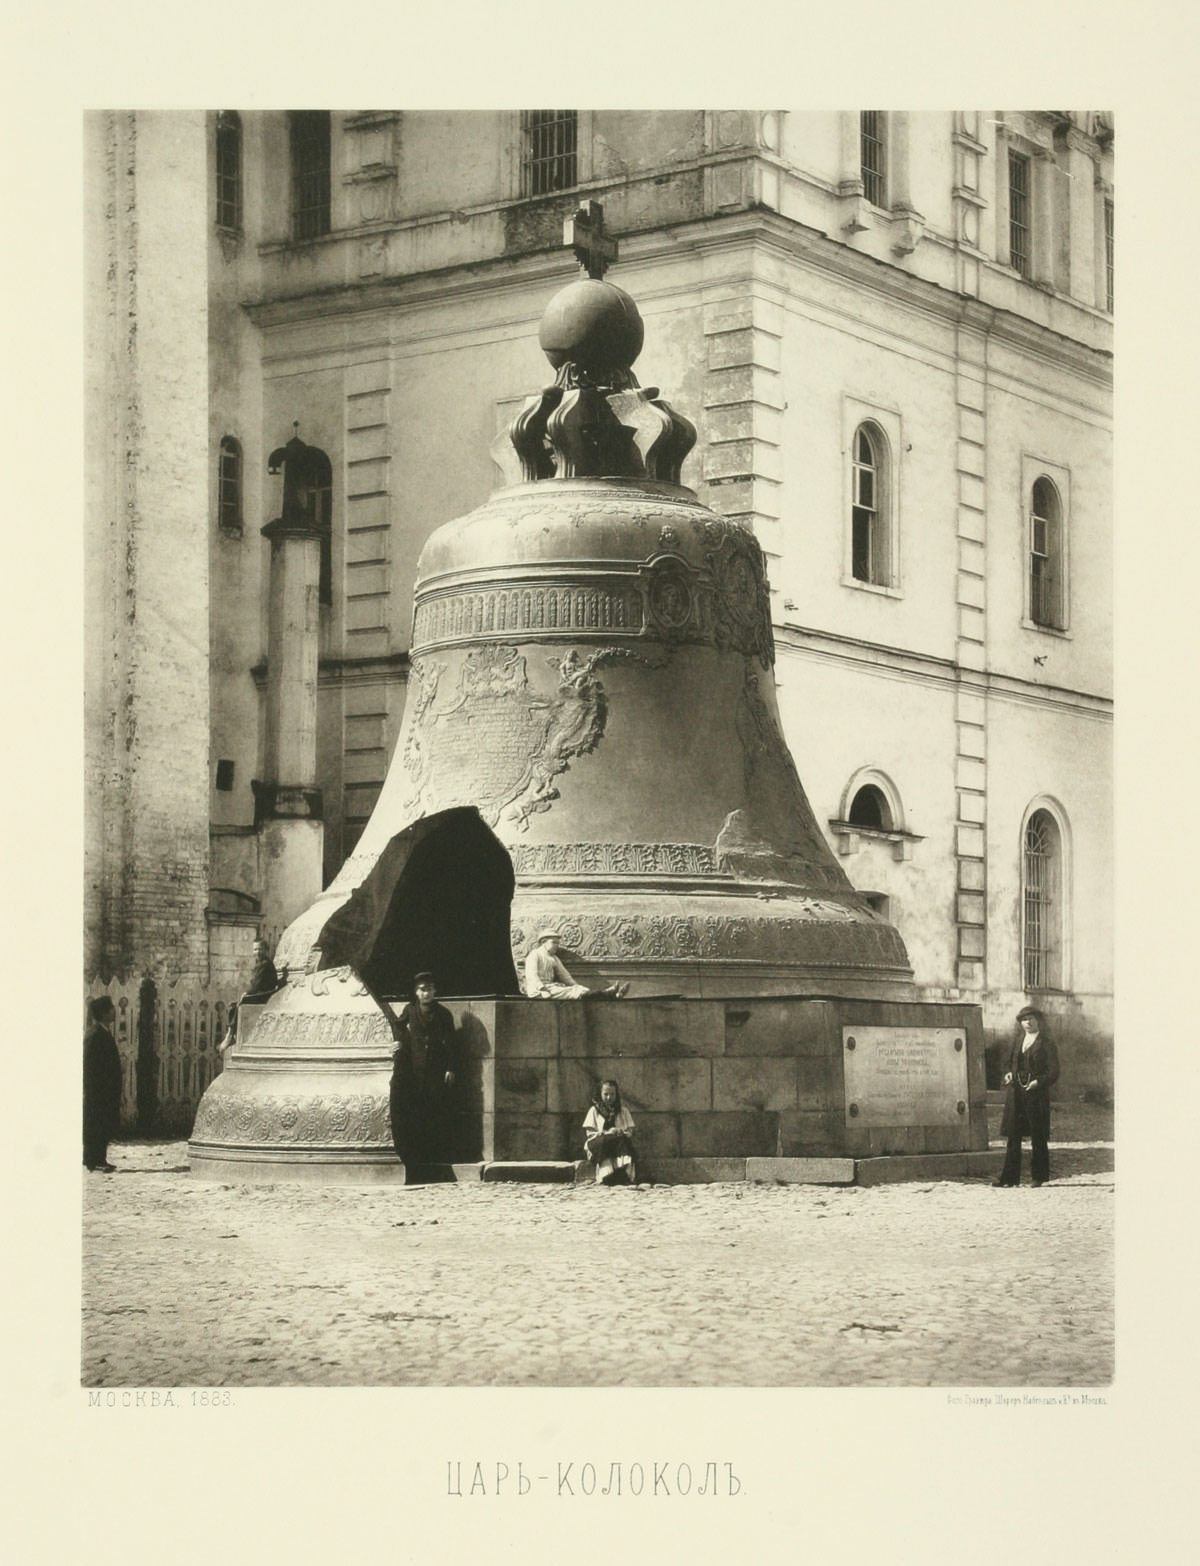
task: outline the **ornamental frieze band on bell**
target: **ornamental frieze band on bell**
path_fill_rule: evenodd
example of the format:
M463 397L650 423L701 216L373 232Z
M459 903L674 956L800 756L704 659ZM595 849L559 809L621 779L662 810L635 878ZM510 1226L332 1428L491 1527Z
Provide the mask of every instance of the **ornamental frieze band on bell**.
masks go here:
M538 336L555 378L527 400L493 451L508 481L477 509L436 529L421 551L415 582L409 682L400 736L375 810L342 871L283 935L275 959L289 980L262 1019L261 1057L309 1048L289 1039L287 1018L329 1006L331 994L406 999L415 972L433 970L442 996L519 995L516 970L540 930L557 929L571 974L590 985L629 980L632 994L705 998L816 995L898 998L913 995L908 957L899 934L850 884L818 827L781 728L774 683L774 649L764 554L751 529L709 510L679 480L696 429L633 372L645 331L634 300L603 277L617 250L592 202L566 225L583 274L549 301ZM203 1141L207 1098L196 1123Z

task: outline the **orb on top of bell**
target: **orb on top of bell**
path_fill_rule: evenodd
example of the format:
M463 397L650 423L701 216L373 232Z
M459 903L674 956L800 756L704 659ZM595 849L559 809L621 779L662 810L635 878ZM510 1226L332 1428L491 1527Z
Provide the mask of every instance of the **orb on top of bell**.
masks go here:
M599 380L629 371L644 343L644 324L634 301L629 294L609 282L589 277L572 282L552 297L544 313L539 328L539 342L552 367L557 370L569 361Z

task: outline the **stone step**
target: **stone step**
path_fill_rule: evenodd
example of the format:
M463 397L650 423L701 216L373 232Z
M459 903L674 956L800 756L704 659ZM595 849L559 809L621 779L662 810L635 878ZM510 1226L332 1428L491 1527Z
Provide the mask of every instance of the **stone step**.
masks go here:
M571 1183L575 1181L578 1167L575 1162L545 1161L500 1161L483 1163L481 1176L484 1182L516 1181L520 1182Z

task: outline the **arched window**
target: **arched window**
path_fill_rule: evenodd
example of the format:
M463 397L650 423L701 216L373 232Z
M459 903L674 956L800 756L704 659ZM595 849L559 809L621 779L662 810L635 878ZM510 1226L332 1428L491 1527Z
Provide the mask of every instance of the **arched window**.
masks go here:
M887 163L886 154L886 114L882 111L861 111L860 116L860 158L864 197L867 202L879 207L886 206Z
M851 486L851 570L855 580L876 585L891 586L891 563L887 443L882 431L875 423L866 422L859 425L853 437Z
M242 224L242 127L240 117L235 111L221 111L217 116L216 139L216 197L215 220L218 227L234 232L240 231Z
M308 240L329 233L331 225L331 117L329 111L292 111L289 116L291 179L292 234L294 240Z
M219 451L218 490L218 524L224 531L239 534L243 531L242 487L242 451L239 443L233 436L226 436L221 439Z
M1062 506L1057 488L1044 474L1035 480L1032 487L1030 526L1029 615L1034 624L1057 629L1064 627Z
M858 789L852 800L847 819L853 825L880 831L892 831L893 824L891 808L883 792L876 785L868 784Z
M1062 833L1054 816L1047 809L1037 809L1030 815L1024 831L1022 888L1023 894L1022 926L1023 982L1026 990L1057 989L1063 986L1064 881Z

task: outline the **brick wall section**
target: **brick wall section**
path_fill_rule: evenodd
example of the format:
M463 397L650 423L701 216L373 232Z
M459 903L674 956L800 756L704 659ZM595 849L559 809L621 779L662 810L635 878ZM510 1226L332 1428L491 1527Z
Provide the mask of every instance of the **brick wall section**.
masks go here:
M87 132L103 175L88 191L88 319L86 747L85 962L87 972L202 979L207 976L209 776L207 385L206 275L194 260L206 250L205 124L201 113L106 113L89 116Z

